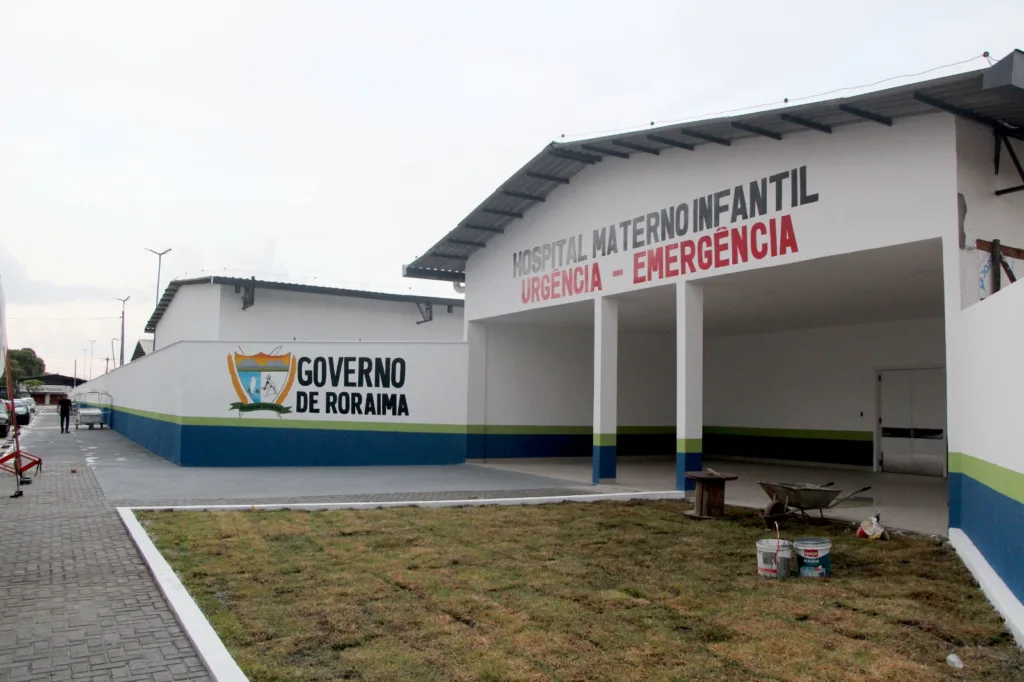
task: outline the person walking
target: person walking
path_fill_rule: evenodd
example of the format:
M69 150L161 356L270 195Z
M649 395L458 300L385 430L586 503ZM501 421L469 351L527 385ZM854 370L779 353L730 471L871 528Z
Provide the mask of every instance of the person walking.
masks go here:
M72 402L65 396L59 400L57 404L61 427L61 433L70 433L69 427L72 408Z

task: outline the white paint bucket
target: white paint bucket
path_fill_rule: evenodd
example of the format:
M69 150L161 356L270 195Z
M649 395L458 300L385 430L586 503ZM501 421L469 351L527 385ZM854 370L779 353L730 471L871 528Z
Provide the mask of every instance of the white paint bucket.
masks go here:
M795 542L797 557L798 572L801 577L831 577L831 548L832 544L830 538L818 538L798 538Z
M757 540L756 546L759 575L770 578L786 578L790 576L793 550L793 543L787 540L781 540L776 538Z

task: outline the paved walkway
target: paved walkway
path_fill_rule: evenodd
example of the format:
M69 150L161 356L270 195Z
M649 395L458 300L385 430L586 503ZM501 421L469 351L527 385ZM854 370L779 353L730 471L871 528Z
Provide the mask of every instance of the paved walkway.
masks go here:
M45 409L25 434L24 448L44 458L44 473L26 488L23 498L11 499L15 481L5 473L0 482L0 682L26 682L30 680L145 680L156 682L175 680L209 680L205 669L165 602L111 504L105 498L82 450L89 432L60 435L55 413Z
M115 506L141 506L417 500L573 495L618 490L573 480L473 465L434 467L367 467L202 469L177 467L109 430L83 430L61 435L53 408L44 408L24 433L23 448L44 458L44 469L19 499L10 499L15 483L9 475L0 479L0 682L83 680L209 680L209 676L163 598L116 513Z

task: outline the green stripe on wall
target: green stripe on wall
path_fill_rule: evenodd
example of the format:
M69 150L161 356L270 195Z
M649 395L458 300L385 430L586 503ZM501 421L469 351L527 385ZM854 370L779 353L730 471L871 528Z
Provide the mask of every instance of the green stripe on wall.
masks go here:
M685 439L677 439L677 453L687 453L691 454L702 453L703 449L702 443L702 439L698 438L689 438Z
M870 431L811 430L799 429L783 429L705 426L703 430L705 434L718 435L811 439L836 440L872 441L874 437L874 432Z
M966 475L994 490L1024 505L1024 474L959 452L949 452L949 472Z
M595 433L593 436L593 445L598 446L615 446L617 435L615 434L599 434Z
M324 420L297 420L286 417L266 419L262 418L226 417L185 417L114 406L115 411L186 426L219 426L261 428L283 428L337 430L430 433L466 433L466 427L462 425L391 422L371 422Z

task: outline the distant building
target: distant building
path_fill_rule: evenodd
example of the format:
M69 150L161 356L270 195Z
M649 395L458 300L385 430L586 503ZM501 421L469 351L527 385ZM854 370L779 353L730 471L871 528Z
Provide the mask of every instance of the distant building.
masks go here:
M139 339L131 356L130 361L134 361L153 352L153 347L154 343L153 339Z
M62 398L67 396L71 389L86 382L87 380L60 374L47 374L39 376L26 378L22 383L24 390L20 393L30 395L38 405L55 405ZM43 382L39 385L27 386L25 384L31 381Z

